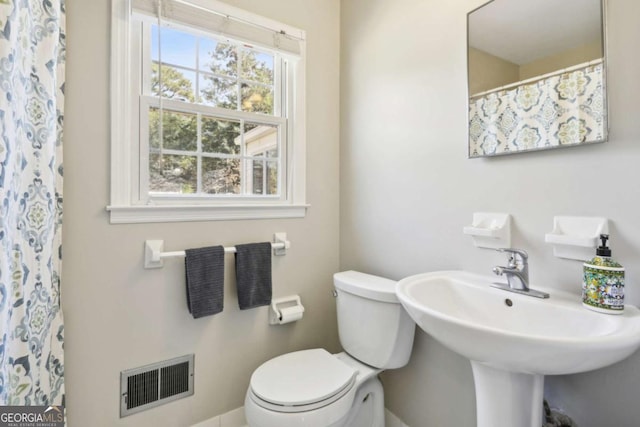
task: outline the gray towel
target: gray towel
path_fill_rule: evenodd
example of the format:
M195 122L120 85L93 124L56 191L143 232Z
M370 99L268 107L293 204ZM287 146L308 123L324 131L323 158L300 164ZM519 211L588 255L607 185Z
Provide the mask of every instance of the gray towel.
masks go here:
M235 265L236 267L236 280L239 308L243 310L270 304L272 296L271 257L272 248L269 242L263 243L254 243L250 244L236 245Z
M224 246L215 246L195 249L187 249L185 260L187 302L189 311L194 318L198 318L219 313L223 310L224 282Z

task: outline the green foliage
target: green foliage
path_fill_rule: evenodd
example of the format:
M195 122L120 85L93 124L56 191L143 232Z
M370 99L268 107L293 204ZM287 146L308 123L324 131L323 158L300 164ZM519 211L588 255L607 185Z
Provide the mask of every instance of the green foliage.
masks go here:
M240 172L240 159L224 159L207 157L202 159L203 169L203 192L210 194L240 194L241 183Z
M193 156L181 156L156 153L150 155L150 160L149 164L150 172L150 190L160 192L195 193L197 186L197 158Z
M205 87L200 90L205 102L224 108L237 109L238 105L238 55L240 59L240 93L241 99L240 106L242 111L257 112L268 114L273 114L273 84L274 76L272 64L268 64L265 59L260 59L261 54L251 50L241 50L239 55L236 47L230 44L218 43L210 55L212 59L210 63L210 70L215 76L205 76Z
M169 149L185 151L195 151L197 147L197 119L196 115L192 114L176 112L164 109L162 113L162 144L160 144L160 128L159 124L160 112L158 108L151 108L149 114L149 139L151 148L160 149Z
M151 69L151 93L156 96L160 94L165 98L183 100L183 101L194 102L194 92L191 81L184 76L180 71L172 67L164 65L161 68L161 76L159 72L159 68L157 63L153 63ZM160 85L160 79L162 79L162 85Z
M217 43L214 50L202 59L213 75L203 74L204 87L200 88L201 102L226 109L272 114L274 102L273 85L274 75L272 57L251 50L241 49L231 44ZM150 191L167 192L194 193L197 188L197 157L193 155L168 155L162 152L169 149L195 153L197 147L198 121L196 115L162 109L162 141L160 141L160 113L158 108L151 108L149 113L150 163ZM240 155L240 142L241 131L239 122L202 116L200 125L202 149L203 153L231 155ZM241 186L240 160L211 157L202 157L202 191L211 194L239 194ZM176 68L163 65L159 74L157 63L152 64L151 93L165 98L189 102L196 102L194 89L191 81ZM277 193L277 171L268 168L267 194Z
M230 154L240 155L240 147L239 143L240 131L240 123L235 121L209 118L203 117L202 120L201 138L202 142L202 150L207 153Z
M273 162L268 169L268 177L267 181L268 189L268 193L266 194L272 194L274 195L278 193L277 177L277 173L278 173L276 166L275 168L276 163L274 162Z

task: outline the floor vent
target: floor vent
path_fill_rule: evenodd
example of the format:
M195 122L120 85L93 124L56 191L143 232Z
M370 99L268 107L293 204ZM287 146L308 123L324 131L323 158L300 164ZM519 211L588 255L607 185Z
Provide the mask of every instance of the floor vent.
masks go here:
M121 372L121 393L120 416L123 417L167 403L171 401L192 395L194 391L194 356L193 354Z

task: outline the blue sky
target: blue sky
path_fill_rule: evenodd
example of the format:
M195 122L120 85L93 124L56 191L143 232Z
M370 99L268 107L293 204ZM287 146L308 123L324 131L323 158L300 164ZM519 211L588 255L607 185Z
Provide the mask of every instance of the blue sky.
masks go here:
M182 66L188 68L195 69L196 65L196 55L197 41L198 37L181 31L163 27L161 32L162 54L162 62ZM207 38L199 37L200 69L207 70L206 64L209 57L209 53L213 51L217 45L217 41ZM151 52L152 60L158 61L158 27L153 24L151 36ZM264 62L270 68L274 68L273 55L256 51L255 52L258 61Z
M192 35L164 27L161 32L162 54L162 63L169 63L195 69L196 63L196 36ZM153 24L151 38L151 52L152 60L158 61L158 27Z
M196 69L196 58L199 52L200 70L207 71L211 69L209 65L211 61L210 52L214 51L218 43L215 39L197 36L186 32L165 27L162 27L159 41L158 33L158 25L151 25L151 59L158 62L159 56L158 48L159 42L162 44L162 63L174 65L190 69ZM274 58L271 54L254 51L257 60L264 63L266 67L273 69L274 65ZM191 81L194 92L196 88L196 72L179 69L186 79ZM205 84L201 74L200 79L201 84ZM232 77L236 77L234 69ZM224 64L219 64L223 66L220 69L224 70Z

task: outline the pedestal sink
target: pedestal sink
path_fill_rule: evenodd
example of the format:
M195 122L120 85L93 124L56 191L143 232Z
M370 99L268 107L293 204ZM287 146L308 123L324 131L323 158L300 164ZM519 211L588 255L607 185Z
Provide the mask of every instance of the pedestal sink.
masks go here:
M604 367L625 359L640 347L640 309L627 305L622 315L608 315L589 311L582 306L580 296L552 289L536 288L550 293L550 299L539 299L490 287L495 278L461 271L442 271L411 276L398 282L396 292L401 303L419 327L450 349L470 359L475 383L478 427L540 427L542 423L542 411L544 375L579 373Z

